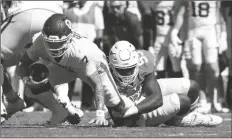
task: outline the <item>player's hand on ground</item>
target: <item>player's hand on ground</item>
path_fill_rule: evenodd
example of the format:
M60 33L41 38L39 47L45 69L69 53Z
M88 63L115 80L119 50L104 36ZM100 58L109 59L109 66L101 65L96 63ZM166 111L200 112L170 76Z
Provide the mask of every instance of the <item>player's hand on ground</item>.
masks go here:
M105 117L105 112L102 110L97 110L96 113L96 117L89 122L90 125L95 126L109 126L109 122L108 121Z

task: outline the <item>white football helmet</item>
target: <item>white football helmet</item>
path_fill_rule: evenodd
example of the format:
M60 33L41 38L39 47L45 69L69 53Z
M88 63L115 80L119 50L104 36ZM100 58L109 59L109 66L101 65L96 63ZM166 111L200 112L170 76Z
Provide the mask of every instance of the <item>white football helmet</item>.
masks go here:
M138 61L139 63L138 54L135 48L132 44L127 41L119 41L114 44L109 53L109 65L113 72L113 76L123 85L126 86L132 83L136 78L138 74Z

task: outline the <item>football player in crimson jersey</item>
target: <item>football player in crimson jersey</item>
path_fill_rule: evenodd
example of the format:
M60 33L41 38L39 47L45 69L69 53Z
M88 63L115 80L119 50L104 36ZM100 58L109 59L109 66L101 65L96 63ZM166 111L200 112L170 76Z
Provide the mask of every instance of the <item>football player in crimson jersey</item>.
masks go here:
M8 76L1 76L0 80L2 80L3 86L2 92L7 99L7 108L6 106L7 113L4 118L9 118L13 114L25 108L24 102L18 95L15 91L18 91L19 79L16 73L16 65L18 65L21 57L25 51L25 46L32 41L32 37L42 29L44 23L48 17L55 13L62 13L62 7L63 1L5 1L4 3L10 7L6 9L7 17L1 24L1 64L3 65L5 72ZM24 93L19 88L20 93ZM22 87L24 86L19 86Z
M91 86L95 93L96 109L96 118L90 121L91 124L103 125L108 125L108 122L105 118L104 106L116 109L120 113L124 114L127 111L121 111L124 107L124 103L120 99L115 83L110 73L106 57L104 53L98 48L98 46L88 39L80 35L72 30L72 26L70 21L64 15L60 14L54 14L46 20L41 33L37 38L33 44L26 52L22 59L22 64L20 65L21 75L26 83L31 80L28 77L27 70L29 65L35 61L42 59L47 62L46 66L49 71L48 80L58 97L58 102L70 112L68 113L82 117L83 115L82 110L74 108L69 99L67 95L68 91L68 82L75 80L77 77ZM35 99L39 99L35 94L34 96ZM49 105L55 105L54 103Z
M118 41L111 49L109 53L109 65L119 91L121 97L125 102L125 109L127 109L126 114L123 116L119 114L113 109L109 108L109 113L113 121L116 126L157 126L163 123L170 125L179 126L214 126L218 125L222 122L222 118L217 116L211 115L204 115L197 112L192 112L196 106L198 102L198 93L199 89L197 83L188 79L184 78L180 78L160 79L156 80L154 73L154 68L153 64L154 58L148 51L144 50L138 50L136 51L134 46L130 43L126 41Z
M225 22L222 15L221 11L220 1L185 1L181 0L176 3L175 15L175 23L172 30L170 34L171 44L176 47L181 41L177 35L182 26L185 30L185 37L184 39L185 43L184 50L184 54L189 72L190 79L194 80L201 84L202 79L200 71L202 66L203 61L205 62L206 78L206 86L204 90L207 90L208 100L202 95L200 102L204 102L202 106L202 112L207 113L211 111L211 105L213 101L213 96L214 90L218 88L219 72L218 55L227 49L225 44L227 36ZM208 108L204 107L207 100L209 103ZM200 94L205 94L202 90Z

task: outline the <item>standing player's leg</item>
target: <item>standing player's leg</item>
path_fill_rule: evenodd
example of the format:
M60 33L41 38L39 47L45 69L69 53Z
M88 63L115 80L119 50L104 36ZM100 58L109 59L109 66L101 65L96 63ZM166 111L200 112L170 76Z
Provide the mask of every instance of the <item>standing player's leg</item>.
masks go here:
M226 93L227 93L226 95L226 99L228 106L230 109L231 111L232 109L232 31L231 33L232 27L232 5L231 3L230 12L230 16L227 18L229 19L227 24L228 30L231 30L229 31L228 32L228 47L230 56L229 63L229 72L228 83Z
M191 34L196 33L194 30L190 30L189 33L190 38L185 42L185 56L186 60L187 68L189 72L189 78L192 80L196 81L200 86L199 100L201 107L199 107L199 111L200 111L203 113L208 113L209 111L209 109L207 103L207 99L205 95L204 88L203 83L204 85L204 79L202 75L205 75L201 73L202 67L202 62L203 64L202 57L203 57L202 52L202 45L201 41L194 37L191 38Z
M174 57L169 55L171 63L172 63L172 70L170 74L170 77L173 78L183 77L183 74L181 68L181 56L179 57Z
M203 44L203 51L205 60L206 78L207 80L206 85L206 89L209 100L210 103L213 104L214 93L218 86L219 75L220 73L218 61L218 39L215 27L213 25L212 27L208 27L208 32L209 33L205 34Z
M166 74L166 64L168 53L168 47L164 45L163 45L165 40L165 36L157 36L155 41L154 46L153 48L149 48L149 52L151 52L153 54L154 58L154 62L155 70L157 73L157 79L161 78L165 78Z

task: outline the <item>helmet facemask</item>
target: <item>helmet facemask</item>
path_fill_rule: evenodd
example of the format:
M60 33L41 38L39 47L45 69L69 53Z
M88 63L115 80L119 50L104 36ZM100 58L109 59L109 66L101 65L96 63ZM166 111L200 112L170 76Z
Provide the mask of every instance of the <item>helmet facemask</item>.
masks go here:
M53 40L53 42L45 40L44 42L47 47L45 48L47 48L49 53L50 53L52 57L56 58L61 57L65 54L68 48L68 40L61 41L59 42L54 42Z
M42 32L42 36L44 40L44 44L45 44L48 51L54 59L55 58L60 58L64 55L68 48L68 43L69 43L71 39L70 39L73 33L72 32L72 26L71 21L68 20L64 15L60 14L53 14L45 23Z
M124 86L127 86L134 82L137 77L138 73L139 63L138 65L139 60L138 58L138 54L136 51L134 46L130 43L126 41L118 41L111 49L109 55L109 63L111 70L112 68L112 73L113 75L120 84Z
M124 86L127 86L134 82L134 81L136 78L138 74L138 68L137 64L135 65L134 65L131 67L124 68L120 67L116 67L112 66L110 67L112 68L114 77L116 77L116 78L120 83L121 84Z

